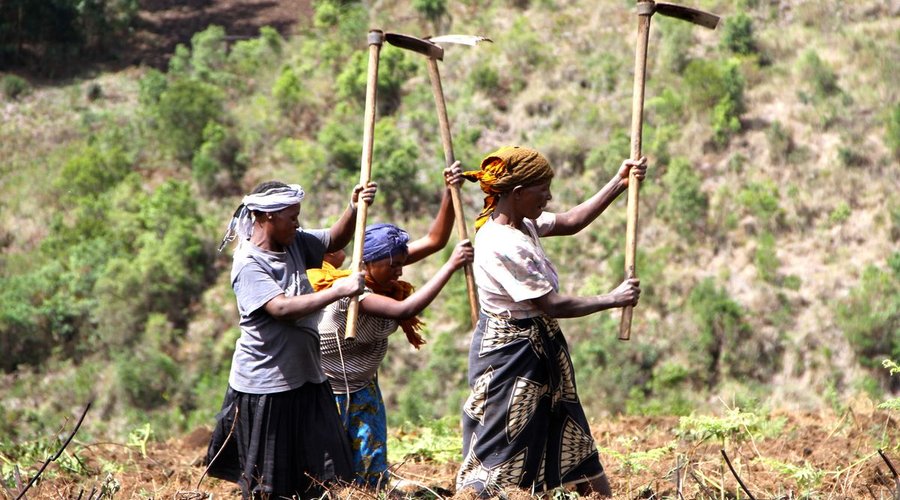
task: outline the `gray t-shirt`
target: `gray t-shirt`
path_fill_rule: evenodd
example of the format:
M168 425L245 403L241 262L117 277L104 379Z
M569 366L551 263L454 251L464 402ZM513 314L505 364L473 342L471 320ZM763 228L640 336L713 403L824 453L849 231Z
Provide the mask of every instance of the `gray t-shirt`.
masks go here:
M295 321L280 321L268 314L263 307L267 302L282 293L290 297L314 292L305 273L307 268L321 267L324 254L331 240L328 230L298 230L293 243L283 252L272 252L264 250L244 240L234 254L231 281L237 299L241 333L236 343L229 380L231 387L240 392L259 394L282 392L295 389L308 382L320 383L327 379L321 369L318 327L321 310Z

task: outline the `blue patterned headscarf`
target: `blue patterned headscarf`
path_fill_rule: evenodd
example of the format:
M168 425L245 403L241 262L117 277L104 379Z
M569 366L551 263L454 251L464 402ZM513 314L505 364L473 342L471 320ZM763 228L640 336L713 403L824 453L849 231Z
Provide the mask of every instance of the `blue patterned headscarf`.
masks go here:
M365 234L363 254L363 262L369 263L408 251L407 244L410 238L407 232L392 224L385 223L369 225L366 229Z

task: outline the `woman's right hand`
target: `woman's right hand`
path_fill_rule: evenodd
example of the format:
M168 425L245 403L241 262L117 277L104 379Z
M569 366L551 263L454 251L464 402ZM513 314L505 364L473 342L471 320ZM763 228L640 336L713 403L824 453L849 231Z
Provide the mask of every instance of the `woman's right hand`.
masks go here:
M462 182L462 171L460 167L460 161L456 160L451 166L444 169L443 173L446 185L449 186L455 186L459 187Z
M336 280L332 286L336 293L338 293L340 297L353 297L361 294L364 288L365 280L363 272L354 272L347 276Z
M460 241L455 247L451 256L448 262L452 265L455 270L473 262L474 258L474 250L469 239L465 239Z
M641 291L639 284L640 280L636 278L632 278L624 281L609 294L618 307L635 306L639 299Z

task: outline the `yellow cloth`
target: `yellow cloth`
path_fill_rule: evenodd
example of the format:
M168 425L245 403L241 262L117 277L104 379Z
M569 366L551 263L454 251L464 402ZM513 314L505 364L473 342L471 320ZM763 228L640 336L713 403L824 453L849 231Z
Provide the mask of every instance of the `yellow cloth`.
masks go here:
M337 269L327 262L322 262L322 268L307 270L308 278L314 290L319 291L330 288L337 279L348 276L352 273L348 270ZM414 288L410 283L398 280L394 281L387 287L382 287L373 281L366 274L366 285L376 294L387 296L399 301L404 300L412 294ZM425 343L419 332L424 324L416 316L405 320L398 321L408 340L417 349Z
M482 190L486 195L483 209L476 219L475 224L476 231L485 223L495 209L500 195L509 191L518 186L530 186L549 181L553 178L554 173L547 159L540 153L535 150L525 147L513 146L505 146L486 156L482 161L480 170L463 172L463 177L474 182L479 182Z
M307 273L310 283L315 291L320 291L331 287L336 279L342 278L350 275L352 273L348 270L342 270L334 268L329 262L322 262L322 268L316 269L308 269Z

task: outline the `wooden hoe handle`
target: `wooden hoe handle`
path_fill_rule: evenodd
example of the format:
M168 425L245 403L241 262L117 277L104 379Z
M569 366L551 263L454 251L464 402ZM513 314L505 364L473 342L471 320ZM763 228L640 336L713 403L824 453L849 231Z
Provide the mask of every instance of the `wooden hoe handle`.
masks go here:
M440 131L445 158L446 166L451 166L455 161L449 122L441 82L437 60L429 56L428 61L428 69L437 110ZM455 223L460 240L468 239L468 233L458 186L451 185L450 190L455 219ZM472 267L469 263L464 268L473 329L477 325L479 314L479 305Z
M641 159L642 135L642 119L646 73L647 50L651 13L644 14L639 11L638 34L636 42L631 131L631 159L636 160ZM639 188L639 182L632 169L629 174L627 205L627 216L625 262L625 279L636 278L636 258ZM619 333L619 340L630 340L631 326L633 314L633 306L626 306L622 312Z
M368 35L369 55L365 107L362 153L360 167L360 185L365 188L371 179L371 171L373 150L378 69L380 50L384 40L384 33L380 30L371 30ZM350 268L351 272L358 272L362 270L362 257L368 205L359 198L357 204L357 215L351 264ZM345 338L355 338L357 324L359 303L358 296L353 296L349 304L347 314L347 321L345 333Z

